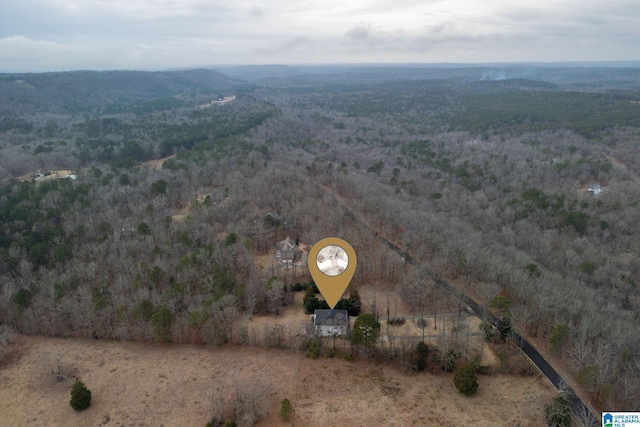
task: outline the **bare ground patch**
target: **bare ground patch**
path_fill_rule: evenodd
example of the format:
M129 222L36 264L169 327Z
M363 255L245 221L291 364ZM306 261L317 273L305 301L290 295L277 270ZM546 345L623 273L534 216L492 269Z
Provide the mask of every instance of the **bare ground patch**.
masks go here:
M47 171L46 174L42 172L33 172L16 178L21 181L29 181L34 180L37 182L47 181L55 179L69 178L74 176L75 172L71 170L64 170L55 170Z
M146 167L153 170L161 170L162 168L163 163L168 160L175 157L175 154L171 155L163 158L151 160L144 162L143 162L137 167Z

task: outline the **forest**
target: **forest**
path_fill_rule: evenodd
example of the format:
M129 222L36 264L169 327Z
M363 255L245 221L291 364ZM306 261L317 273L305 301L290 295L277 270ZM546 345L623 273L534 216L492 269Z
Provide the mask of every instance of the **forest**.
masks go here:
M640 68L545 66L240 67L172 72L81 72L0 75L0 321L21 333L123 340L222 343L233 340L233 323L241 316L274 312L292 301L293 278L258 268L256 260L288 235L307 244L335 234L349 241L359 254L359 269L352 283L354 287L393 283L399 295L420 315L438 312L437 280L392 258L373 233L333 199L327 189L340 197L359 218L434 273L488 308L499 294L508 300L510 322L519 333L538 340L574 377L597 408L640 411L640 229L636 226L640 211ZM38 172L72 170L75 178L39 179Z

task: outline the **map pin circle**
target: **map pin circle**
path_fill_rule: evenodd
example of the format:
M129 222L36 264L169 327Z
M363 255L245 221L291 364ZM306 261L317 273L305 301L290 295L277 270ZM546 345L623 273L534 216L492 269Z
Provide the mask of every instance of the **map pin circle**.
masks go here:
M309 251L308 258L308 267L311 275L316 285L330 308L334 308L348 287L354 275L357 264L357 259L355 251L351 245L346 241L340 238L334 237L329 237L320 240L313 245Z

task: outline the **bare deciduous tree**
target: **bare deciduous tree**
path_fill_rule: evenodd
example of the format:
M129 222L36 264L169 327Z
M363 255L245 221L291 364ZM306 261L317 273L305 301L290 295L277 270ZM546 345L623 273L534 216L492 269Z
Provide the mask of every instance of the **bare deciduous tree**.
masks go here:
M43 352L40 356L41 360L41 364L47 373L55 378L59 382L68 382L74 377L70 374L64 370L62 362L63 354L61 353L57 353L53 354L49 352Z
M1 324L0 327L0 363L2 360L4 355L8 352L10 343L13 339L14 333L12 328L7 325Z
M265 417L268 413L269 395L273 387L263 379L242 380L236 372L232 377L234 392L234 401L233 405L236 422L243 426L251 426Z
M233 327L235 322L239 317L240 314L237 305L237 298L231 294L223 297L214 304L211 309L211 315L216 322L222 329L225 341L231 342L233 339Z

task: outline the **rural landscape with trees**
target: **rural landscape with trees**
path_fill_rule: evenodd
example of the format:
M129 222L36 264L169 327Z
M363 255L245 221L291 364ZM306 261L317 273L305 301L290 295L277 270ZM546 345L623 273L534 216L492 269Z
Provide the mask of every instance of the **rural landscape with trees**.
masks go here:
M640 68L545 66L390 66L250 67L164 72L78 72L0 75L0 358L17 359L13 345L22 336L64 337L103 341L207 345L212 351L228 351L231 346L306 354L319 370L323 360L341 358L353 365L389 366L413 376L443 374L468 403L478 401L486 378L499 374L534 376L537 369L519 353L516 335L533 342L594 413L572 413L562 389L535 407L535 419L553 425L595 425L600 410L640 411L640 168ZM304 265L281 268L274 256L276 243L289 237L303 248L329 235L348 240L358 253L358 268L340 306L353 317L348 337L319 337L280 321L294 310L306 319L315 309L325 308ZM270 414L284 422L305 418L301 395L279 395L268 382L248 382L240 370L200 393L210 409L202 425L251 425ZM101 392L78 371L67 375L92 391L75 399L79 406L99 401ZM388 375L370 374L384 384L385 395L402 396ZM498 360L491 367L481 360L486 346ZM514 425L527 425L528 408L521 408ZM480 319L476 318L463 295L481 307Z

